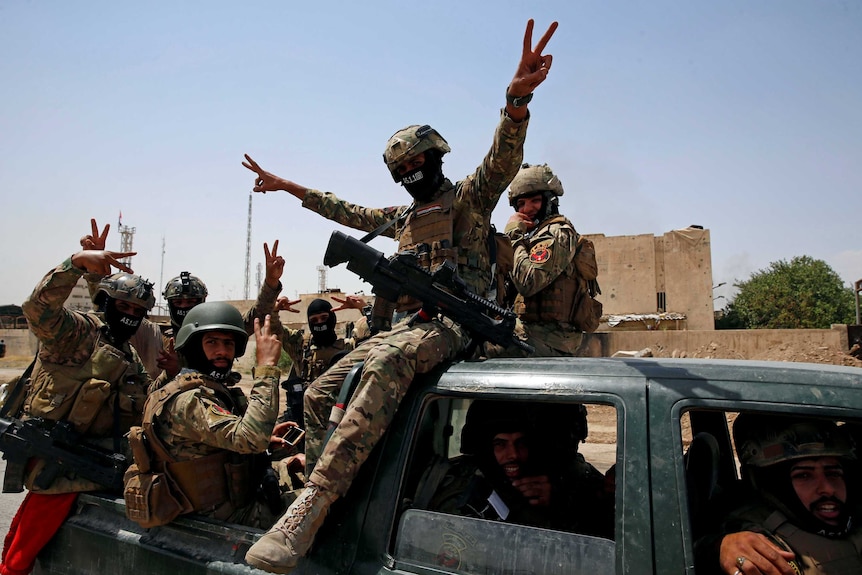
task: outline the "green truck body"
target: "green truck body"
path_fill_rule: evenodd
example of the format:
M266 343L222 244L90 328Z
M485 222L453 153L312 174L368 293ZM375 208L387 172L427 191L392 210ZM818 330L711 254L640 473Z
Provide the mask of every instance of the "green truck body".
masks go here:
M581 574L608 573L635 575L696 573L692 541L711 518L703 517L711 497L739 482L728 423L735 413L746 411L794 413L852 423L862 423L862 369L808 364L707 360L538 358L458 363L415 380L388 431L361 470L349 493L335 504L309 556L301 561L296 574L435 574L442 573ZM458 457L458 433L467 404L475 399L584 404L589 414L602 410L612 413L609 450L615 468L614 515L615 535L612 539L444 514L416 505L418 491L425 489L430 462ZM36 573L77 574L107 573L164 574L263 573L243 563L244 553L262 531L188 516L170 525L147 530L126 519L122 500L93 493L80 496L78 507L40 557ZM715 439L710 449L701 452L704 435ZM590 461L590 437L581 451Z

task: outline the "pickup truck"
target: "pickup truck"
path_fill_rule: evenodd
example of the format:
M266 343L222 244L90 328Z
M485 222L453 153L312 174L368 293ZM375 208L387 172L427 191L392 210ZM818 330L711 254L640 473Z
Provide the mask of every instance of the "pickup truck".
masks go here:
M695 574L693 538L713 518L706 516L717 493L731 489L740 481L729 424L739 412L776 412L822 417L845 423L862 423L862 369L808 364L685 359L619 358L462 361L418 378L410 388L390 428L368 460L346 496L334 505L308 557L300 561L296 574L631 574ZM433 461L451 461L460 457L460 432L470 402L479 399L586 406L588 423L602 413L608 424L598 432L594 424L579 452L603 472L612 464L616 473L612 489L613 537L607 538L442 513L419 503ZM262 533L258 530L187 515L166 526L145 530L125 518L123 499L97 494L81 495L77 508L39 558L36 573L81 574L200 574L225 573L264 574L243 562L245 551Z

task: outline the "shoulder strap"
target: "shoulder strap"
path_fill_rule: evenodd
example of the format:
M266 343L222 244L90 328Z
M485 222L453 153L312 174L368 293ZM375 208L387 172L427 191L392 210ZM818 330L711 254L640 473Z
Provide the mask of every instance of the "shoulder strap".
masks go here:
M17 410L20 403L19 399L24 391L31 375L38 357L38 352L30 364L18 379L15 384L9 392L0 410L0 417L7 418L14 405ZM13 413L12 416L17 415Z
M406 210L394 218L386 222L371 232L370 232L359 240L363 243L367 243L375 238L388 229L398 221L406 218L415 208L415 203L409 206Z

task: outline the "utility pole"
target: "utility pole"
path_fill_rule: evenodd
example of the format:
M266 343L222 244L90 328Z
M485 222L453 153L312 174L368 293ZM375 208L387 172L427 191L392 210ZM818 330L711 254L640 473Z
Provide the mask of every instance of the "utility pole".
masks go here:
M246 256L245 274L244 291L244 299L249 301L250 297L251 256L252 219L252 196L253 192L249 192L248 209L247 233Z

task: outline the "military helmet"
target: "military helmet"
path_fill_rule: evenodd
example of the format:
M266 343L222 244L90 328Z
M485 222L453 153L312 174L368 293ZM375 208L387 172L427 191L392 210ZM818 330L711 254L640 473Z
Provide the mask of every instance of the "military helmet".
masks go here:
M398 131L390 137L383 154L383 158L394 180L400 183L401 177L397 171L397 166L404 161L430 149L438 150L441 156L451 150L445 139L435 130L426 124L422 126L412 125Z
M537 165L531 165L525 162L512 181L509 188L508 196L511 207L517 207L517 199L524 196L533 195L546 192L558 197L563 195L564 191L560 181L547 164Z
M208 294L207 286L197 277L192 275L187 271L183 271L180 275L171 279L166 285L163 292L163 297L168 301L178 298L197 298L205 301Z
M136 275L125 272L119 272L102 278L99 283L94 301L96 305L101 307L105 302L105 296L131 303L142 307L149 311L153 308L155 301L152 283Z
M733 434L740 462L744 466L765 467L786 461L828 456L852 459L856 459L853 443L843 430L831 421L809 419L787 416L765 416L761 414L744 413L738 415L733 427Z
M176 338L175 349L180 352L196 335L211 331L221 331L233 334L236 344L236 350L235 357L241 357L244 353L247 345L248 335L245 329L245 324L242 316L236 308L224 302L204 302L191 309L186 316Z

